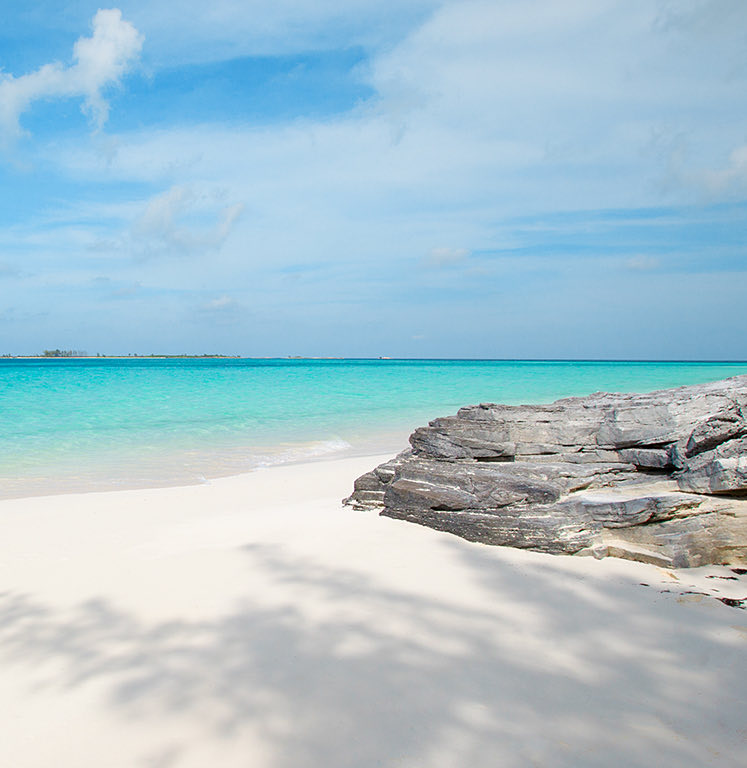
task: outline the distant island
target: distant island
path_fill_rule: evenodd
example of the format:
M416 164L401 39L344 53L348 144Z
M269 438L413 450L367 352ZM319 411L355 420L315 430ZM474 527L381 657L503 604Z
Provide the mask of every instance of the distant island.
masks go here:
M206 354L147 354L129 353L125 355L110 355L99 353L92 355L80 350L67 350L56 349L52 350L44 350L42 354L18 355L6 354L0 355L1 358L22 359L98 359L102 358L121 359L131 358L152 359L201 359L205 358L240 359L242 355Z
M193 354L161 354L157 353L145 354L134 353L122 354L105 354L101 353L91 354L81 350L68 350L55 349L45 350L39 354L26 354L16 355L8 353L0 354L0 359L99 359L103 358L116 359L136 358L141 359L243 359L266 360L278 359L297 360L346 360L351 358L336 356L315 356L289 355L282 358L277 358L265 356L254 357L237 354L231 355L213 353ZM393 358L386 356L369 359L392 360Z

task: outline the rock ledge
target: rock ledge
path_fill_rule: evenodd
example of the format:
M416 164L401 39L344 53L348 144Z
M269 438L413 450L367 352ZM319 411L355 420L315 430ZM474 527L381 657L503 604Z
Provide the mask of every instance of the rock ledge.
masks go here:
M560 554L616 556L674 567L747 563L747 374L717 382L643 394L594 394L586 397L562 399L548 405L478 405L461 408L456 415L437 419L410 435L411 448L359 478L346 504L452 533L473 541Z

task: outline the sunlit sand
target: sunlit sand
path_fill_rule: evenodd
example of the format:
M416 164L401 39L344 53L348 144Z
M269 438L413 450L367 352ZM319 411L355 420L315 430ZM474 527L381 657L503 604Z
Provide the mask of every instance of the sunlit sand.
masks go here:
M19 499L0 502L0 719L0 764L28 768L201 768L205 766L271 768L473 766L742 766L747 759L745 737L747 614L716 599L747 597L747 580L720 566L676 573L637 563L552 556L469 543L446 534L341 507L355 477L386 458L377 456L273 468L192 487Z

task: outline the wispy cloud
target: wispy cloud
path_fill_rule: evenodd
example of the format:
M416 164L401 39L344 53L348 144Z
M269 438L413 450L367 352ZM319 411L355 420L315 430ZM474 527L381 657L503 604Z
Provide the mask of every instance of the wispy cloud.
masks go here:
M700 158L695 158L692 150L683 139L679 138L666 142L664 148L665 168L657 183L665 193L672 194L678 191L688 191L700 198L711 201L741 200L747 190L747 144L742 144L731 150L725 158L708 158L712 161L708 165Z
M637 255L631 257L625 261L625 268L636 271L648 271L656 269L660 266L660 261L658 258L648 255Z
M442 267L457 264L465 261L469 257L470 251L464 248L444 247L435 247L430 250L426 256L423 262L426 266L433 267Z
M228 325L233 324L242 319L245 314L244 308L241 303L234 298L226 294L215 296L215 297L198 305L192 315L200 322L205 322L214 325Z
M237 306L237 301L226 295L222 295L203 304L200 308L205 311L212 312L224 312L232 310Z
M79 38L73 48L73 64L67 67L58 62L46 64L35 71L21 76L0 75L0 127L6 138L21 135L20 117L36 100L62 98L83 98L82 110L89 116L94 127L99 130L108 119L109 105L102 93L106 88L117 84L137 59L143 43L143 37L132 24L122 18L121 10L116 9L99 9L92 20L92 36Z
M96 276L92 281L94 286L105 291L108 298L113 299L127 299L136 295L141 291L143 285L138 281L129 281L115 280L105 276Z
M164 248L181 252L193 252L215 249L221 246L244 209L244 203L237 203L223 207L211 217L212 202L204 196L198 195L191 187L176 185L165 192L151 199L142 214L133 227L133 234L136 240L144 242L147 248Z
M727 164L720 169L705 171L702 177L703 181L708 189L715 194L722 194L730 191L740 194L747 191L747 143L733 150L730 154Z
M170 66L191 62L250 56L275 56L300 51L314 51L357 46L369 48L388 46L442 4L445 0L347 0L343 4L338 0L275 0L271 2L252 0L216 0L207 7L203 0L182 0L176 5L170 0L128 0L128 7L148 34L153 44L149 53L156 61Z

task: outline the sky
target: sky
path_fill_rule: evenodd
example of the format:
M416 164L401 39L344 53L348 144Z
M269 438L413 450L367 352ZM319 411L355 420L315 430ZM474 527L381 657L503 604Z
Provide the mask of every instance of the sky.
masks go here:
M650 359L747 359L747 4L742 0L381 0L124 0L106 8L87 0L4 1L0 40L0 354L35 354L50 348L87 350L90 354L213 353L255 356Z

